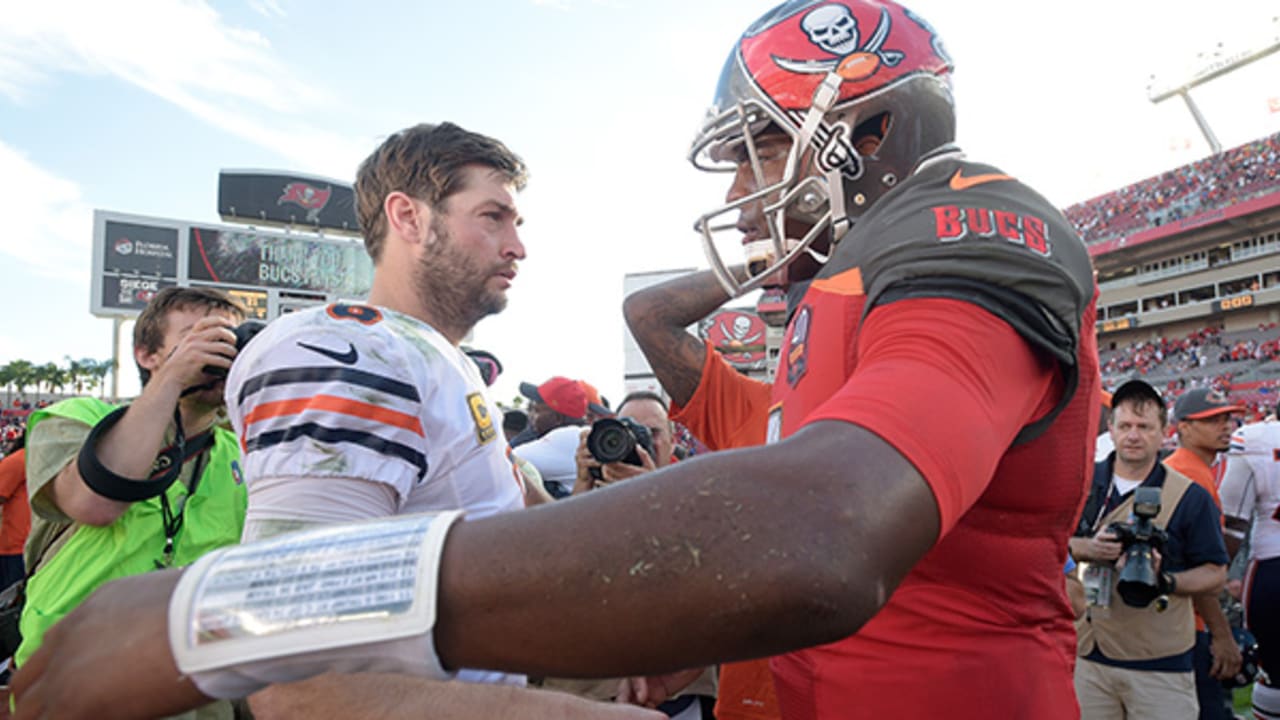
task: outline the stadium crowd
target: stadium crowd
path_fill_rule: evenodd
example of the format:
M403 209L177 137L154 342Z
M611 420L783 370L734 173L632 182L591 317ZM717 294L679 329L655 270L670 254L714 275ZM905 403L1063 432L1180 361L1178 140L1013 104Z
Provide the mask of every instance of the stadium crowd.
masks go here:
M1100 242L1122 235L1187 218L1205 212L1226 208L1260 195L1280 190L1280 132L1176 168L1068 207L1063 211L1088 244Z

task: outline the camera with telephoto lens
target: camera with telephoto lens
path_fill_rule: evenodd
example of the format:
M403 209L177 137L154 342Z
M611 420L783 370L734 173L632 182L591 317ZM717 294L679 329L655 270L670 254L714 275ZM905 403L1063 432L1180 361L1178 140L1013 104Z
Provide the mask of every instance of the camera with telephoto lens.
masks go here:
M649 429L628 416L614 418L603 418L594 422L587 438L587 447L593 458L602 463L621 462L637 466L644 466L637 449L641 447L656 461L656 453ZM601 479L598 468L592 468L592 476L597 479Z
M1168 536L1164 530L1154 525L1153 520L1161 511L1161 492L1159 488L1139 487L1134 491L1133 518L1129 523L1112 523L1107 529L1122 544L1125 563L1119 575L1117 591L1126 604L1135 607L1146 607L1159 596L1165 593L1154 565L1154 551L1164 552Z
M266 327L266 323L253 319L244 321L233 330L235 337L234 352L238 355L253 337ZM225 377L228 372L226 368L210 365L206 365L202 371L207 375L219 378Z

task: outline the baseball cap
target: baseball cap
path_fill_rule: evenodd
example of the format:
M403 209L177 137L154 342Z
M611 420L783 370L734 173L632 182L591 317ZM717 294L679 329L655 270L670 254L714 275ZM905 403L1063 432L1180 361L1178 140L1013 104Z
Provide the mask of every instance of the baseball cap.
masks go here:
M591 384L585 381L579 381L583 388L587 396L588 404L588 410L593 413L600 416L613 416L613 411L609 409L608 402L604 400L597 389Z
M503 366L496 356L487 351L471 348L464 348L464 352L469 356L476 365L486 386L492 386L503 370Z
M1124 383L1111 393L1111 407L1115 408L1127 400L1137 398L1148 400L1156 403L1160 409L1160 418L1164 417L1165 405L1162 397L1156 389L1145 381L1138 379L1133 379Z
M1177 399L1174 410L1174 417L1175 421L1204 419L1227 413L1243 412L1244 408L1230 403L1225 394L1220 391L1210 388L1199 388L1187 392Z
M570 418L581 419L587 414L589 399L582 382L561 376L554 376L540 385L524 382L520 384L519 389L522 395L530 400L543 403L553 410Z

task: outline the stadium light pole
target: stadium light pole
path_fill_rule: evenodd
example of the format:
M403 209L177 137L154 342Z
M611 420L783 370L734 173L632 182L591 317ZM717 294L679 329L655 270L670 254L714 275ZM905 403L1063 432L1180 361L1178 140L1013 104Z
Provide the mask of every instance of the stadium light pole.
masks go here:
M1273 30L1271 39L1252 43L1246 48L1224 56L1221 42L1207 63L1195 70L1187 81L1157 87L1156 78L1153 74L1147 89L1150 102L1157 104L1176 95L1181 97L1215 155L1222 152L1222 148L1209 124L1190 95L1192 89L1252 63L1280 50L1280 17L1272 17Z

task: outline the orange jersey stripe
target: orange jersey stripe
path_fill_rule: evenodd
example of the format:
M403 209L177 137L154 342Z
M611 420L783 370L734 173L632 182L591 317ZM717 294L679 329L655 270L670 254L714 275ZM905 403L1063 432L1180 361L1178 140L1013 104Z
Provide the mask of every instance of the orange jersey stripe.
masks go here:
M846 296L860 295L864 293L863 283L860 268L855 267L828 278L821 278L814 280L811 284L811 288L829 293Z
M421 437L426 437L418 418L407 414L370 404L328 395L317 395L309 397L266 403L257 407L245 417L245 428L261 420L290 415L299 414L307 410L322 410L372 420L407 430Z

